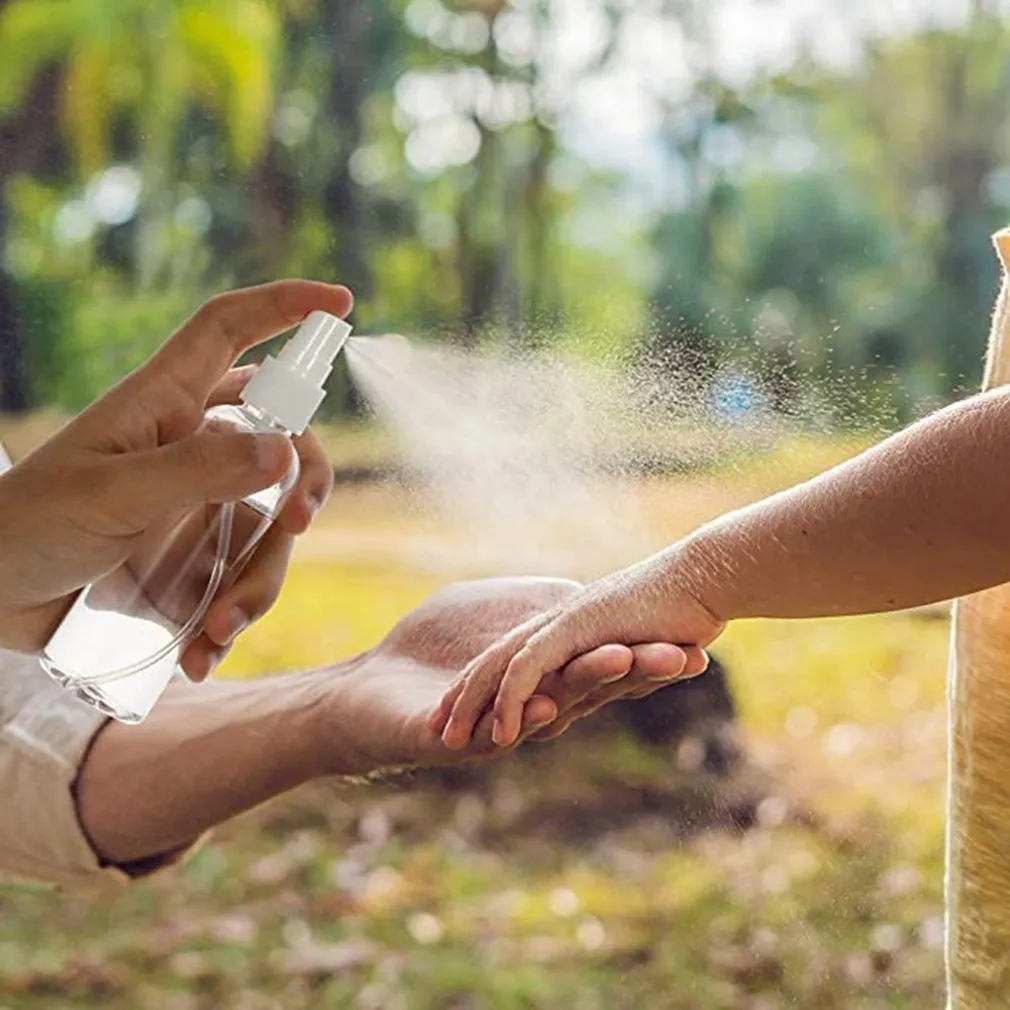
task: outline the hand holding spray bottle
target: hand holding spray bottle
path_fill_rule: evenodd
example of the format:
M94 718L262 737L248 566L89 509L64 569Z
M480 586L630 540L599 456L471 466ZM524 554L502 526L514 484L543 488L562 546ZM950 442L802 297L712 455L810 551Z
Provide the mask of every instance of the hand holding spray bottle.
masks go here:
M210 605L236 579L283 508L300 475L297 456L290 472L280 481L235 503L203 506L174 516L148 532L132 556L114 571L84 588L42 652L41 664L51 677L85 702L124 723L139 723L148 715L176 671L184 649L199 633ZM206 412L204 425L222 430L281 433L291 437L303 434L325 397L324 384L351 332L350 324L326 312L312 312L276 358L267 358L242 394L243 406L218 406Z

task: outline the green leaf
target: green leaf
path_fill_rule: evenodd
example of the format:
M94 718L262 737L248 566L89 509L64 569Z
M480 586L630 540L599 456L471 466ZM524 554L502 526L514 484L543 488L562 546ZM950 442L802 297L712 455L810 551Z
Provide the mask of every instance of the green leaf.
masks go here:
M280 25L275 10L260 0L237 0L210 8L205 4L190 3L181 15L179 29L195 64L210 73L221 108L214 110L220 115L235 161L240 168L248 168L263 150L273 109L273 70L280 37Z

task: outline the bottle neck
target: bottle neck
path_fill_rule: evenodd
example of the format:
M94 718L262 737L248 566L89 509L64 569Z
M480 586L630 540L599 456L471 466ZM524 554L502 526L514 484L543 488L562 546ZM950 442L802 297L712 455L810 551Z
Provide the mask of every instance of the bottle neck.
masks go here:
M246 403L240 408L257 429L291 435L290 431L282 424L269 414L252 404Z

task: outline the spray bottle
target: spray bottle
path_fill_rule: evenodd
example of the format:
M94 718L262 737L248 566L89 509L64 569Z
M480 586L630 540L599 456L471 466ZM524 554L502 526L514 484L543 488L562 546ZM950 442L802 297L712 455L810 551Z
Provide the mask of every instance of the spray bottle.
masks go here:
M86 703L124 723L138 723L145 719L175 673L185 648L199 635L207 611L219 594L232 585L281 511L300 474L297 461L281 481L232 504L203 506L174 516L147 532L135 551L119 568L84 588L42 652L41 664L51 677ZM241 406L217 406L206 413L203 426L224 432L303 434L325 397L324 384L351 331L349 324L325 312L313 312L276 357L267 358L244 390Z

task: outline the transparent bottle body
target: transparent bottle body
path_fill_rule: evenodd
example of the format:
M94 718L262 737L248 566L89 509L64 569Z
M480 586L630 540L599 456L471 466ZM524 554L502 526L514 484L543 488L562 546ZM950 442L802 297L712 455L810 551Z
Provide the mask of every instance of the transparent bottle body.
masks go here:
M168 518L145 534L136 550L120 567L82 590L41 654L41 664L54 680L96 709L125 723L137 723L146 718L176 672L185 649L199 636L208 608L237 578L281 509L299 477L297 462L283 480L236 503L202 506ZM283 431L266 416L249 406L213 408L205 417L205 426L223 430L250 432Z

